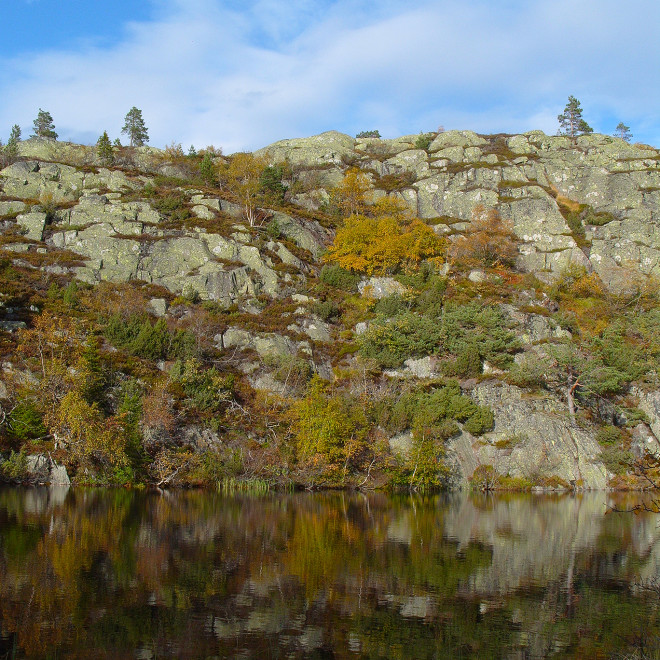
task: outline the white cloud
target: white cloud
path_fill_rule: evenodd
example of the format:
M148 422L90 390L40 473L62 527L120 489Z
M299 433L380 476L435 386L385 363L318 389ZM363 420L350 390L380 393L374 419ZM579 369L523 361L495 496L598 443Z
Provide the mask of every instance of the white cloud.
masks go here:
M231 2L169 0L153 23L130 23L121 42L109 48L87 47L84 52L48 52L1 63L0 90L5 101L0 109L0 127L19 122L26 130L39 107L50 110L62 138L87 139L106 130L118 136L125 112L134 105L142 109L153 144L162 146L171 140L200 147L212 143L229 151L262 146L277 139L336 129L350 132L377 127L385 136L433 129L439 125L490 132L542 129L554 133L557 116L570 93L581 99L586 119L617 115L635 128L635 122L647 132L646 141L660 143L660 84L655 48L660 24L660 4L650 0L630 0L622 17L621 5L611 0L540 0L534 3L438 0L409 5L395 0L380 2L377 14L366 0L325 2L314 0ZM613 126L593 126L609 132Z

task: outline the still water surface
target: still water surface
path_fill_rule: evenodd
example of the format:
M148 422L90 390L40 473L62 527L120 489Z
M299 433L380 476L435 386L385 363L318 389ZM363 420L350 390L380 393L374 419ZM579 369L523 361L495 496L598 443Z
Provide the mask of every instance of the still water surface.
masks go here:
M155 493L125 491L0 489L0 657L105 658L629 658L660 657L659 591L647 588L660 573L660 516L606 513L614 498L605 492L578 496L502 496L462 495L391 497L379 494L305 494L229 497L205 492ZM631 505L635 500L617 500L619 506Z

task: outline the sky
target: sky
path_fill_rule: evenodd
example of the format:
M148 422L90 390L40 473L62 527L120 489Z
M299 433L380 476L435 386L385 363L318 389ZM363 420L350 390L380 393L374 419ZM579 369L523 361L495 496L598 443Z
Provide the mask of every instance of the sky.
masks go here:
M13 124L20 124L25 139L32 133L32 123L40 108L51 113L60 139L92 144L105 129L112 139L119 137L126 113L133 105L142 111L152 146L219 147L226 153L260 148L280 139L311 136L331 129L350 134L377 129L386 138L445 129L469 129L481 133L515 133L538 129L555 135L558 117L571 94L581 101L584 119L598 132L611 134L621 120L630 127L634 140L660 147L660 0L451 0L285 0L114 0L108 3L77 0L0 0L0 138L5 141Z

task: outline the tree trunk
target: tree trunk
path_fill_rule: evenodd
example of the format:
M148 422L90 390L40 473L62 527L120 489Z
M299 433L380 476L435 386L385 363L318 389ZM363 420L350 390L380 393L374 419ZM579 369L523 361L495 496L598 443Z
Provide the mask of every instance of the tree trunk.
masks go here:
M567 401L571 422L575 422L575 406L573 392L572 388L568 386L566 395L567 397Z
M567 402L571 424L575 423L576 410L575 407L575 397L574 399L575 391L579 384L579 378L572 382L572 378L570 376L567 380L567 384L566 393Z

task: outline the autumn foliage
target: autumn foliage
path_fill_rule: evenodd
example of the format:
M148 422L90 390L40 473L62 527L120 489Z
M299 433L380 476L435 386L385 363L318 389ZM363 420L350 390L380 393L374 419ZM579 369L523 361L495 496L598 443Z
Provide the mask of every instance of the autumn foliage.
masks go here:
M230 162L223 172L226 186L231 193L236 196L243 208L244 215L250 226L258 225L260 220L258 206L261 200L262 181L261 177L268 164L265 158L255 156L249 153L237 153L232 158Z
M327 260L335 263L349 271L369 275L379 275L390 274L402 269L416 268L425 259L439 259L445 250L445 243L422 221L411 216L402 203L389 198L381 199L369 209L370 214L355 214L348 217L337 233L334 241L327 254Z
M369 199L369 195L370 183L368 177L357 168L354 167L347 170L342 181L332 192L331 198L334 203L344 217L365 213Z
M345 475L339 476L338 471L355 468L360 455L364 451L367 432L367 421L362 407L349 397L331 392L321 379L315 375L310 382L306 397L295 402L291 407L289 413L297 457L306 468L314 471L325 480L341 482Z
M518 254L518 240L513 231L512 223L501 218L496 209L487 209L482 205L476 205L473 211L471 221L464 236L460 237L452 246L450 254L454 261L471 265L478 265L487 267L508 266L513 266Z

